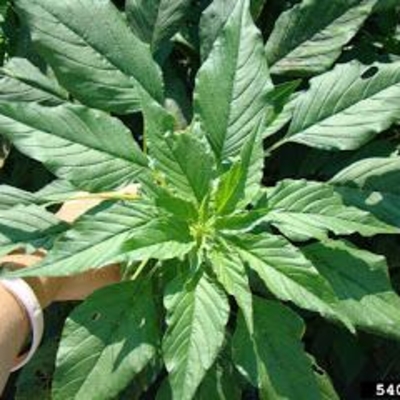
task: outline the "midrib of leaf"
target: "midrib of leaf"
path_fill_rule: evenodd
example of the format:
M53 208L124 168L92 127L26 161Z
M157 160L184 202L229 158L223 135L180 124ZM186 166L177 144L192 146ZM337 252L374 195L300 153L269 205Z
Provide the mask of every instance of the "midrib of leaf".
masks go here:
M239 56L242 52L243 46L243 40L240 39L245 22L246 12L241 12L241 16L238 29L234 30L235 36L235 40L240 45L234 48L235 53L234 54L235 63L231 65L231 69L228 73L227 80L234 83L228 88L229 94L227 97L231 99L228 105L223 132L223 137L220 143L222 144L221 148L216 150L220 153L217 156L220 161L224 159L227 145L227 138L230 130L244 114L237 115L235 120L232 120L232 112L235 106L235 101L243 95L244 91L249 90L246 87L242 93L236 93L237 88L236 87L237 79L239 74L251 57L249 55L243 64L239 64L240 59ZM247 3L244 1L240 0L233 9L230 16L224 24L222 30L225 30L227 25L230 21L233 14L237 12L236 7L245 7ZM255 75L256 76L261 67L261 63ZM253 101L257 99L257 96L253 96ZM263 111L260 108L259 114ZM236 136L231 134L228 136ZM215 39L218 40L219 36ZM237 127L235 131L238 131Z
M223 155L225 151L226 139L228 134L228 130L231 125L231 121L230 121L232 109L232 105L234 102L234 100L232 96L234 92L234 84L229 89L229 98L232 98L232 102L229 102L225 129L224 130L224 134L221 151L218 157L221 161L223 159ZM235 64L236 68L232 71L230 76L233 82L236 82L236 77L238 73L238 65L240 50L242 44L241 40L239 48L236 48L235 59L236 60ZM240 28L236 32L238 37L240 37L242 29L242 21L241 19Z
M369 89L373 81L374 77L370 78L363 90L363 98L349 105L340 105L347 94L357 82L357 78L362 79L358 77L347 87L345 92L341 96L334 109L331 114L318 120L312 121L307 125L302 126L300 131L291 132L289 127L288 135L285 138L285 140L290 140L290 138L300 132L304 131L313 126L321 123L337 116L338 114L372 100L377 94L389 91L394 87L400 86L400 83L399 71L393 71L393 74L388 85L382 89L380 89L369 92ZM320 111L324 109L325 104L329 99L330 90L326 89L324 98L322 102L316 95L313 101L309 103L306 114L317 100L320 104L318 114L319 118ZM326 133L319 135L313 131L313 136L318 136L327 137ZM393 84L393 79L397 78L399 82ZM319 88L323 83L322 78L319 83ZM331 136L337 136L337 132L333 132ZM360 126L360 121L355 124ZM368 124L371 122L367 121L364 123ZM368 66L366 66L366 70L368 70ZM364 97L367 93L368 97ZM337 82L333 82L334 85Z
M239 40L240 45L236 54L236 64L235 62L236 67L234 71L234 78L235 78L234 82L238 82L236 80L237 76L242 68L246 65L251 58L251 56L248 57L243 64L239 65L239 58L238 56L241 52L243 44L243 40ZM235 94L235 96L229 104L229 116L231 116L232 109L234 108L235 102L244 92L248 90L246 87L242 93L235 93L236 84L235 86L232 86L232 91L229 95ZM224 155L227 141L225 140L228 132L229 127L234 126L237 122L242 116L243 114L238 115L236 120L232 121L232 120L228 121L228 126L225 132L224 140L221 154ZM243 19L245 14L243 14L241 20L240 27L238 35L240 38L244 22ZM263 112L261 107L259 111L255 116L251 116L251 118L255 118ZM257 72L254 76L257 76L261 68L261 64L259 64ZM254 96L252 102L256 101L257 97L258 96ZM261 126L262 122L261 120L258 125ZM244 122L249 122L248 119ZM255 50L253 47L253 54ZM250 110L250 105L248 107ZM238 130L236 128L236 133Z
M106 53L102 51L85 37L71 27L65 20L55 13L47 9L40 4L34 3L38 6L42 8L46 12L59 21L71 32L78 37L87 44L91 48L95 50L97 54L101 55L102 58L106 60L119 71L125 75L130 79L132 79L140 85L140 87L145 88L140 81L137 80L130 72L126 71L124 67L115 63L115 61L108 57ZM41 30L36 24L35 29L36 29L46 35L51 35L56 39L64 42L66 40L64 38L60 38L49 32ZM77 63L77 60L74 60L69 57L67 57L65 53L61 53L63 57L66 57L70 59L70 61ZM89 64L85 64L81 62L79 62L83 65L94 67ZM113 35L112 29L109 29L108 32ZM152 94L146 90L146 92L154 98ZM114 40L114 43L119 43L119 40ZM86 75L85 80L91 80ZM82 7L84 7L84 1L83 3L80 1ZM103 68L103 70L108 70L108 68ZM37 19L41 16L36 15ZM104 23L108 24L107 19ZM122 52L120 48L120 53L123 54L123 50ZM158 102L159 99L154 99ZM111 85L108 82L107 85ZM98 69L98 66L95 67ZM129 27L126 28L129 29Z
M192 321L196 319L196 315L198 314L198 311L197 311L199 299L197 297L196 299L195 290L194 288L191 292L191 297L194 298L193 307L190 320ZM190 329L190 343L193 343L192 339L194 335L194 324L190 324L189 331ZM185 381L186 381L188 374L189 370L190 369L186 368L185 377ZM190 362L191 357L190 356L186 358L187 362L186 365L190 364L189 360ZM193 348L191 344L191 349L190 353L193 353ZM184 330L183 332L182 330L181 335L184 334ZM190 310L188 307L187 311L189 312Z

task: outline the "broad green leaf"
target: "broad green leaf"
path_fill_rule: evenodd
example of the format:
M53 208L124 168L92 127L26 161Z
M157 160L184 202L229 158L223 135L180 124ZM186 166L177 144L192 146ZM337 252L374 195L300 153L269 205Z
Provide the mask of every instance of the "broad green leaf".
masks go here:
M156 357L151 360L141 372L135 376L134 380L130 382L128 387L118 396L118 400L139 400L142 395L148 391L150 391L151 386L155 383L160 375L163 371L164 366L161 357Z
M324 316L340 320L351 330L351 326L345 315L341 315L335 308L337 299L331 287L325 279L312 264L309 260L304 257L299 250L282 237L265 233L255 235L243 234L239 238L232 236L227 239L234 245L234 249L238 252L245 263L258 274L268 289L278 298L285 301L289 301L302 308L317 312Z
M190 6L190 0L126 0L126 13L131 26L135 34L143 41L150 44L153 51L155 51L159 48L163 41L167 40L173 36L178 30L183 19Z
M248 0L239 0L236 4L226 23L220 32L208 57L201 67L197 75L194 99L195 112L209 141L219 163L225 162L235 156L239 156L242 148L248 138L256 131L258 137L265 113L265 95L272 87L264 52L261 35L254 25L250 15Z
M258 19L256 18L260 17L262 11L264 7L267 3L269 1L265 0L251 0L251 11L253 18L254 19Z
M47 247L55 240L57 236L67 229L68 225L58 219L52 214L44 209L32 204L27 206L20 204L9 209L0 211L0 250L18 247L31 246L34 248Z
M253 311L250 285L245 266L239 256L232 247L225 243L219 248L215 248L209 255L213 270L216 275L218 280L229 295L233 296L244 315L249 332L253 333Z
M356 33L370 14L377 0L305 0L280 15L266 45L267 60L271 68L271 72L275 74L289 74L297 76L318 74L328 70L340 55L343 47Z
M50 202L58 203L65 202L65 201L77 196L80 191L69 182L65 180L60 179L56 179L38 191L33 194L44 203L52 203Z
M34 267L18 272L18 276L63 276L75 274L93 268L100 268L123 257L123 247L127 240L131 238L139 228L157 218L157 212L153 206L145 202L138 202L122 203L105 202L94 208L79 218L67 232L59 239L43 261Z
M171 386L167 377L162 382L159 388L158 388L155 400L173 400L172 395L172 391Z
M214 43L217 39L223 27L234 9L235 2L230 0L213 0L211 3L203 13L200 21L199 30L201 49L201 57L203 61L208 57L213 47Z
M55 82L51 80L32 64L28 60L20 58L11 58L0 71L0 101L35 102L46 105L57 105L67 101L67 95Z
M201 203L203 199L208 193L213 173L214 160L211 151L201 137L197 137L191 130L174 132L174 120L169 113L146 96L143 103L145 122L145 136L146 144L149 148L151 162L151 166L155 172L156 177L161 181L161 184L168 187L179 196L185 199L189 198L196 203Z
M277 302L253 298L255 314L254 323L255 327L253 338L248 335L243 316L239 318L233 341L233 357L239 369L249 378L252 383L260 388L262 398L274 400L279 399L320 400L319 389L313 371L311 362L304 351L301 340L305 330L305 324L293 311Z
M265 123L265 127L262 134L262 138L266 138L278 132L286 126L291 121L296 104L296 101L301 101L301 97L305 92L294 92L287 100L286 95L287 91L291 87L290 83L278 86L267 96L272 98L271 101L274 106L273 108L268 108ZM278 100L282 99L282 104L276 104L275 96L278 95ZM281 144L280 141L276 143L278 147ZM294 82L291 82L294 87Z
M191 92L188 90L186 78L186 73L185 69L181 68L180 61L179 59L169 58L163 64L163 74L165 85L165 92L166 99L164 105L168 112L174 115L176 130L182 130L186 129L193 116L193 107L192 103Z
M264 221L269 210L266 208L259 208L255 207L254 209L232 214L230 215L220 217L216 219L215 224L216 229L228 233L246 233L252 231L255 227Z
M196 220L198 217L198 211L194 203L189 200L184 200L183 198L175 196L168 190L159 186L155 189L155 204L163 210L179 219L185 220L187 221L192 220Z
M57 366L53 382L53 400L78 399L97 400L115 398L122 389L156 356L159 343L159 336L156 310L152 298L152 291L150 282L128 282L107 287L96 292L81 305L76 308L68 318L63 332L63 336L57 356ZM139 302L138 299L147 299Z
M344 313L355 326L365 330L400 339L400 297L394 292L389 279L385 258L366 251L358 249L342 242L314 243L302 249L304 253L314 264L321 274L329 281L339 300L336 307L340 313Z
M293 118L287 134L286 141L291 141L326 150L352 150L357 149L388 128L397 120L400 110L400 105L397 100L400 94L400 63L376 63L370 66L366 66L355 61L345 64L339 64L331 71L312 79L310 88L296 104L293 114Z
M159 165L165 176L166 182L171 181L171 185L173 192L175 188L177 194L186 199L188 195L200 204L210 190L210 185L213 175L214 159L210 150L207 145L202 139L197 137L190 131L176 133L172 133L163 140L165 141L159 144L165 148L164 157L170 155L169 159L160 160L159 164L155 160L155 166Z
M124 186L137 180L139 176L147 168L147 160L132 138L131 132L118 120L109 116L103 112L76 105L66 104L55 107L45 107L35 104L7 103L1 102L0 107L0 134L5 136L23 153L43 163L59 177L70 181L79 188L90 191L103 191Z
M48 0L15 0L18 13L29 26L33 40L41 54L52 67L60 83L76 98L89 106L119 113L128 113L140 109L140 91L144 90L158 102L162 102L163 94L161 74L151 55L150 49L133 34L123 17L110 0L87 0L83 2L79 0L56 1Z
M19 205L28 206L32 204L39 204L40 202L36 194L31 193L15 187L7 185L0 185L0 211L3 211L11 209L14 207Z
M335 189L342 197L345 204L352 205L370 212L378 218L386 222L395 226L400 227L400 157L378 157L361 160L353 164L341 171L332 178L329 183L334 185Z
M306 240L310 238L324 239L330 231L339 235L348 235L356 232L365 236L370 236L381 233L397 233L398 230L377 219L371 214L353 207L345 206L340 196L329 184L302 180L283 180L269 192L266 205L270 209L264 220L269 221L285 234L296 240Z
M242 394L240 388L238 387L236 378L233 369L229 364L225 365L221 362L221 364L217 363L209 370L198 390L194 398L196 400L242 400Z
M272 106L267 109L267 114L265 120L265 125L267 128L264 132L263 139L276 132L285 125L291 119L291 113L287 111L294 107L294 99L298 97L300 93L295 93L295 91L301 83L301 80L294 80L277 85L267 96L267 102Z
M320 400L340 400L339 396L336 392L331 380L329 376L316 362L315 358L309 354L307 354L313 365L314 372L314 376L318 386L320 394Z
M186 222L178 219L174 216L162 216L151 221L143 227L136 229L129 241L128 239L121 249L129 261L138 261L152 258L160 260L165 260L175 258L181 258L188 253L195 246L195 242L190 232L189 227Z
M243 207L247 206L260 189L260 184L262 177L262 171L259 164L262 164L262 143L255 134L252 134L245 143L239 159L233 163L229 170L221 176L215 194L215 200L216 212L221 215L228 214L234 211L238 207ZM253 166L252 161L254 155L258 156L255 169Z
M164 303L167 310L167 331L164 337L163 346L164 359L169 375L169 379L174 399L189 400L194 396L196 390L208 371L212 366L223 344L225 333L225 327L228 321L229 313L229 304L224 292L204 274L198 278L190 279L190 272L188 267L183 275L169 285L165 294Z

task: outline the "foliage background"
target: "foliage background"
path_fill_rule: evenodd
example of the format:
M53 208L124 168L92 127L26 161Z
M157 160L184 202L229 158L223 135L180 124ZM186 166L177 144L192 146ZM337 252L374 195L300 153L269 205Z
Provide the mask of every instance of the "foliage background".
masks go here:
M342 399L359 399L359 382L365 380L400 379L400 343L361 332L356 337L315 315L298 309L298 313L308 322L305 338L306 350L313 355L330 376ZM366 156L386 156L400 149L400 127L395 126L358 150L335 153L310 148L296 144L289 144L277 150L266 162L264 181L265 185L273 185L283 178L307 178L311 180L327 180L343 167ZM198 36L198 23L201 13L211 1L193 1L179 34L167 45L161 48L155 55L161 60L168 56L164 75L175 84L166 86L172 90L167 94L180 105L183 119L190 120L192 112L190 98L194 84L194 77L200 65L200 46ZM339 61L345 61L355 58L367 64L377 60L400 60L400 12L390 4L370 16L362 28L346 47ZM29 367L10 380L4 398L43 400L48 398L56 345L64 319L73 305L54 305L48 311L47 340ZM0 183L14 186L29 191L37 191L55 178L41 164L31 160L13 148L3 138L0 149ZM13 9L3 0L0 9L2 17L0 54L3 61L10 57L22 57L28 59L40 68L46 71L46 66L32 49L28 31L20 23ZM379 235L372 238L365 238L353 234L350 240L359 247L387 257L392 282L399 293L400 287L400 244L398 236ZM264 38L268 38L279 15L298 1L267 0L255 0L252 5L257 24L263 34ZM122 117L124 123L139 132L142 121L140 114L133 113ZM136 388L132 386L120 398L133 399ZM115 4L122 10L125 1L115 0ZM154 398L151 391L142 398ZM256 398L250 390L247 398ZM306 89L308 80L304 80L302 86Z

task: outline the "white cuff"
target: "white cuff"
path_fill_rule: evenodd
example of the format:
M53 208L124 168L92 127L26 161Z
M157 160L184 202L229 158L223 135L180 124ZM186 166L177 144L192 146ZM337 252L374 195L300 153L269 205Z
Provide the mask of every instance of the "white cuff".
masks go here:
M21 368L30 361L40 344L43 335L44 327L44 321L42 309L38 300L33 290L23 279L18 278L16 279L0 279L0 282L4 287L8 291L14 296L21 306L25 309L29 319L32 331L32 342L31 347L28 353L20 357L16 361L16 365L11 370L11 372L15 371Z

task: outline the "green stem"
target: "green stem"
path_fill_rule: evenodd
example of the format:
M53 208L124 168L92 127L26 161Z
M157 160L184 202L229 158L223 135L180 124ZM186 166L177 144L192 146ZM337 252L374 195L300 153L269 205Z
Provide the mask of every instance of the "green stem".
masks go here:
M133 281L137 279L137 278L141 273L147 264L149 260L150 259L146 259L142 261L136 270L131 279L131 281Z

